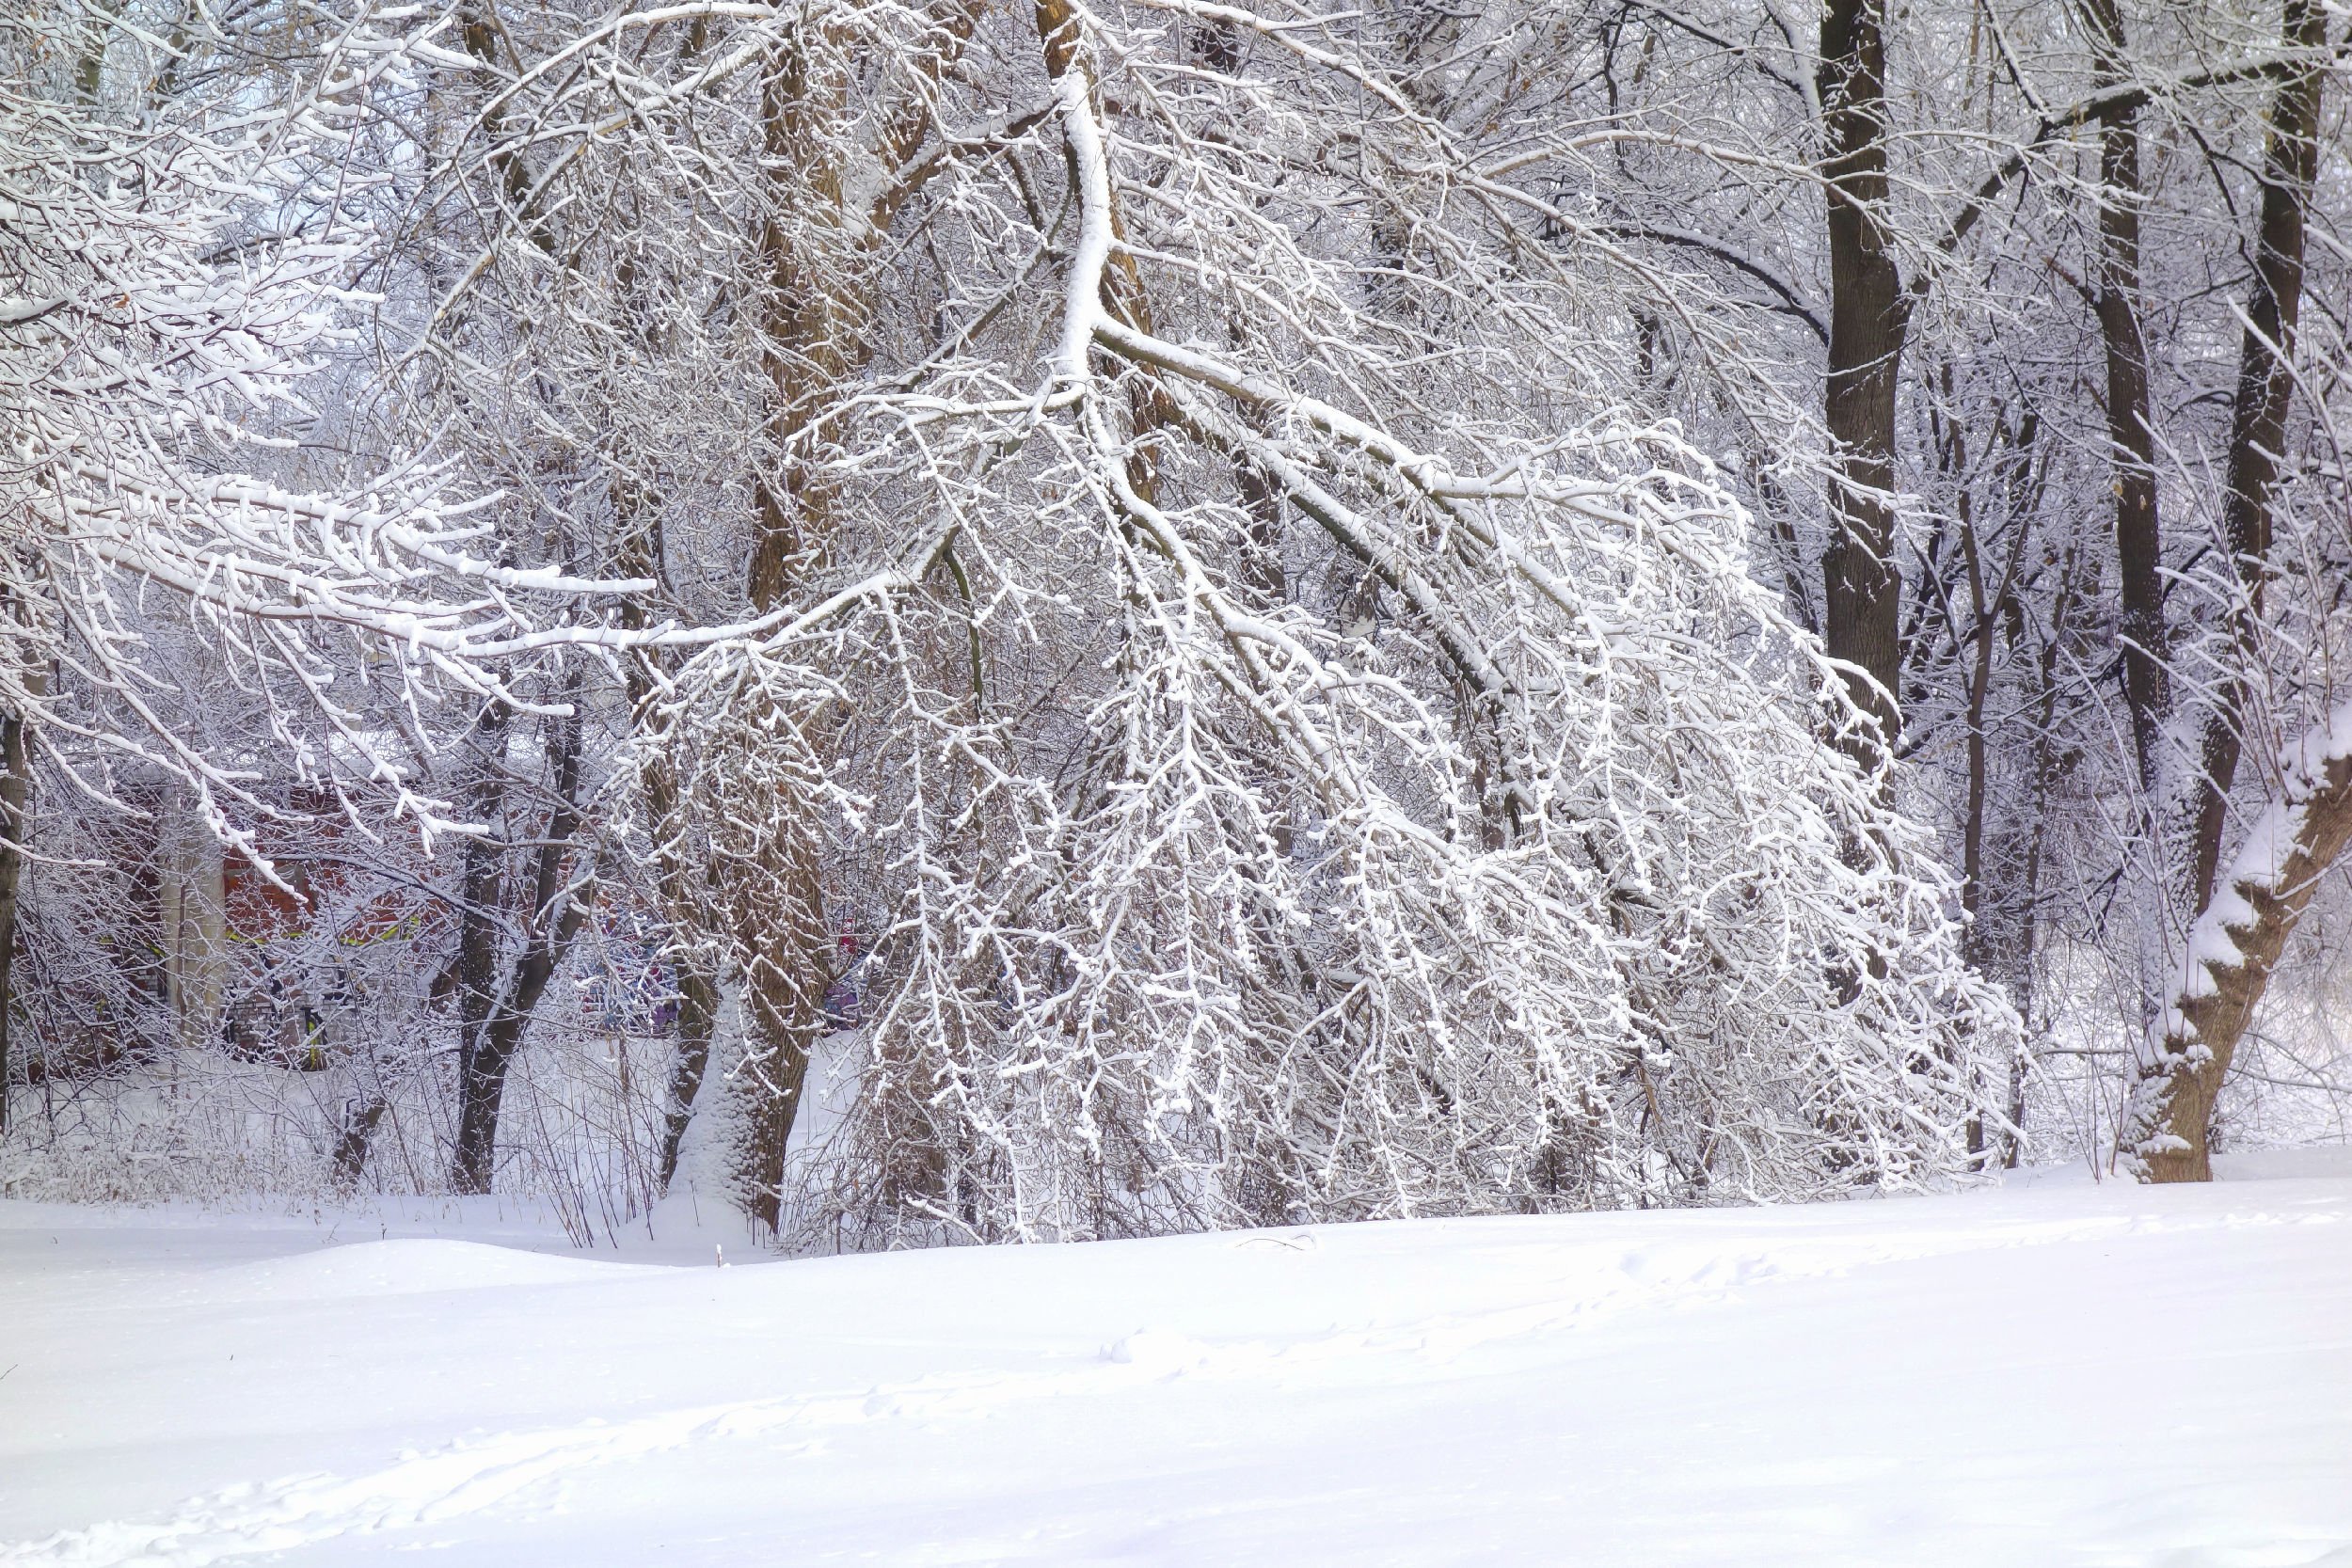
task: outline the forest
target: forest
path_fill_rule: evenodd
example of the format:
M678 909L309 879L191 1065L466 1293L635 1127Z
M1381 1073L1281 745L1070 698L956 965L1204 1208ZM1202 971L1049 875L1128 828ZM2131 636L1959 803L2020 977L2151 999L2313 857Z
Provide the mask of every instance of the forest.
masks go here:
M505 1195L550 1205L578 1242L612 1237L686 1184L787 1251L1101 1239L1329 1221L1746 1204L1951 1188L2039 1164L2156 1183L2204 1180L2216 1154L2347 1137L2352 926L2352 24L2326 0L12 0L0 16L0 1196L63 1201Z

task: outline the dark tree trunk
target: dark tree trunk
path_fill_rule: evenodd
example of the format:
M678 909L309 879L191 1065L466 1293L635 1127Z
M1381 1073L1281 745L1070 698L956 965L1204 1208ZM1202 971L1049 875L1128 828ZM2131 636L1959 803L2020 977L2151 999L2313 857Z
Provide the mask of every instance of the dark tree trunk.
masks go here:
M467 1142L466 1117L476 1095L475 1077L496 996L504 849L494 830L504 799L507 735L512 711L505 703L492 698L475 721L474 739L479 775L468 811L484 834L468 841L461 891L456 980L459 1024L459 1089L460 1127L453 1180L460 1192L481 1193L489 1191L490 1168L486 1158L475 1159Z
M10 1030L14 1001L13 966L18 904L24 861L23 848L28 837L32 799L31 765L26 719L16 714L0 721L0 1132L8 1126L8 1088L13 1069Z
M363 1171L373 1134L389 1107L384 1098L372 1095L354 1098L344 1103L339 1116L331 1157L334 1179L338 1186L347 1189L357 1185Z
M707 1066L713 1037L718 998L716 983L700 955L673 955L672 961L677 966L679 1001L676 1048L668 1085L666 1113L658 1163L658 1189L666 1192L675 1177L682 1144Z
M2161 579L2161 545L2148 362L2140 307L2140 212L2143 201L2137 102L2129 102L2104 117L2100 126L2101 181L2098 214L2101 242L2093 295L2105 350L2108 436L2114 497L2114 529L2121 576L2123 684L2142 787L2153 801L2159 786L2159 740L2169 713L2168 648ZM2125 81L2124 35L2117 0L2082 0L2094 48L2094 87L2105 90Z
M2004 985L2015 983L2020 967L2013 896L1990 890L1997 876L1986 858L1992 809L1991 702L2001 628L2021 623L2019 592L2040 500L2039 418L2028 408L2012 428L2003 423L1995 436L2002 508L2009 523L2010 544L1996 578L1979 528L1974 496L1967 487L1964 437L1957 419L1946 419L1943 463L1960 483L1955 501L1958 544L1969 594L1967 626L1953 625L1952 643L1969 658L1966 692L1965 790L1963 821L1963 906L1970 920L1963 942L1964 956L1977 971ZM2019 868L1998 855L1997 879L2005 887ZM1950 398L1950 367L1946 364L1943 391Z
M1851 747L1867 767L1895 743L1899 731L1900 573L1894 506L1897 388L1911 309L1885 227L1888 193L1883 0L1829 0L1820 23L1819 87L1822 109L1832 302L1825 412L1836 467L1828 496L1833 533L1824 560L1826 651L1855 668L1848 682L1857 707L1877 723L1879 735L1856 738Z
M694 941L699 924L680 836L685 830L676 772L662 747L645 746L639 755L639 775L653 847L654 871L670 934L666 959L674 972L678 998L676 1051L668 1078L664 1120L658 1159L658 1191L666 1193L675 1176L682 1144L707 1067L720 999L716 971L707 954ZM612 486L615 510L624 524L616 560L623 577L666 579L661 517L658 499L633 481L621 480ZM644 649L629 661L625 673L634 729L642 736L652 719L665 656ZM633 599L622 605L621 619L633 630L648 625L647 606Z
M572 712L560 722L555 759L554 803L538 852L526 940L487 1017L463 1073L454 1182L462 1192L481 1193L490 1191L503 1089L514 1058L536 1005L584 921L588 899L570 891L568 856L580 827L579 806L582 722L580 694L576 684L570 694Z
M2202 773L2195 816L2189 906L2201 911L2210 898L2227 821L2229 797L2241 757L2247 692L2243 667L2253 655L2273 531L2270 491L2277 479L2293 388L2291 368L2304 274L2306 214L2316 168L2324 70L2315 63L2290 71L2280 81L2268 119L2253 280L2247 304L2223 505L2224 528L2240 591L2230 619L2240 669L2222 683L2204 727L2201 749ZM2286 0L2283 40L2290 48L2319 52L2327 42L2327 17L2319 0Z
M813 831L777 834L763 868L771 879L763 895L771 907L763 921L769 940L752 957L743 981L749 1037L740 1078L751 1096L737 1151L737 1180L747 1212L772 1231L781 1226L785 1165L814 1047L823 1028L823 1001L831 981L832 939L825 924L820 865Z
M2291 363L2303 283L2307 208L2315 173L2325 71L2316 60L2282 72L2267 119L2255 255L2233 420L2222 518L2239 590L2229 619L2237 668L2220 684L2203 728L2186 902L2199 912L2188 933L2187 980L2169 1000L2153 1053L2140 1065L2118 1150L2153 1182L2210 1180L2210 1121L2233 1056L2322 874L2339 859L2352 832L2352 760L2328 754L2328 731L2308 738L2286 758L2279 843L2249 843L2222 899L2215 888L2231 794L2241 758L2247 702L2246 673L2259 653L2256 637L2272 542L2271 494L2285 439L2293 385ZM2284 43L2315 55L2327 43L2327 20L2319 0L2285 0Z
M699 925L682 846L683 818L676 772L660 748L648 746L641 755L640 777L654 849L655 874L671 931L666 958L675 974L678 998L676 1051L668 1079L664 1121L658 1161L658 1190L666 1193L675 1177L682 1143L707 1069L720 998L717 974L710 958L693 940ZM629 665L628 679L635 724L645 724L657 690L650 653ZM639 540L646 561L658 562L660 554L659 520L648 519ZM624 616L642 625L642 610L634 605L625 608Z

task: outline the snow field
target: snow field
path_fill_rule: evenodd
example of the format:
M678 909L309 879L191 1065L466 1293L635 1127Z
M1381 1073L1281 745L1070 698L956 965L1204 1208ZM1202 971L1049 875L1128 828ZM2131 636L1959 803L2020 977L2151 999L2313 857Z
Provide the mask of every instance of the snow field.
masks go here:
M0 1205L0 1549L5 1565L431 1560L488 1564L2009 1564L2233 1568L2352 1561L2352 1180L2274 1155L2241 1171L2285 1178L2164 1190L2058 1180L1946 1197L1794 1208L1399 1223L1048 1248L963 1250L711 1266L712 1236L679 1226L644 1254L698 1263L612 1262L516 1249L547 1239L483 1213L370 1217L367 1242L297 1219Z

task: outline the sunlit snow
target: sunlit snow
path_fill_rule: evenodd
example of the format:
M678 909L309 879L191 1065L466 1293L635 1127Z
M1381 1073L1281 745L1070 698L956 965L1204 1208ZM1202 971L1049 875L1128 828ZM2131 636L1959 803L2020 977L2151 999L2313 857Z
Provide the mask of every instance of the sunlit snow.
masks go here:
M580 1256L511 1209L437 1206L301 1218L0 1204L0 1563L88 1564L428 1560L487 1564L1645 1564L2257 1565L2352 1560L2352 1164L2266 1155L2217 1186L2145 1188L2057 1173L1993 1193L1806 1207L1397 1223L1104 1243L754 1262L740 1234L701 1230L679 1203L619 1255Z

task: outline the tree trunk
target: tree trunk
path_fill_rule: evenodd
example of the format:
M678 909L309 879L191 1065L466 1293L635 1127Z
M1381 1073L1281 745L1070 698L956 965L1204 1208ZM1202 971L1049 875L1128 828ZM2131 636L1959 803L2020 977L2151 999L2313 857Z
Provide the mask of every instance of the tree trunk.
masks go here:
M874 281L867 269L900 198L892 177L919 151L931 124L929 104L918 101L882 120L882 195L853 214L833 148L846 84L812 70L810 51L786 51L770 70L762 93L763 130L773 195L757 237L767 282L761 320L763 366L771 385L763 467L753 496L759 528L745 578L749 598L763 614L792 601L832 558L837 523L834 484L816 464L822 418L853 372L870 359ZM780 1223L784 1166L814 1043L824 1029L824 998L834 977L834 940L825 905L825 827L787 802L781 801L752 875L735 877L727 917L742 966L748 1039L742 1082L752 1096L738 1154L737 1182L751 1215L771 1227ZM977 23L972 0L949 0L931 12L943 45L931 70L946 70ZM831 751L833 724L821 716L802 716L802 730L820 759Z
M833 161L826 110L838 110L839 83L819 91L806 50L794 48L771 68L761 96L765 140L773 195L757 237L767 283L761 324L763 367L771 383L769 422L754 499L759 528L746 573L747 596L763 614L787 603L831 558L834 490L814 463L815 424L857 352L865 304L852 280L839 274L853 252L839 237L845 216L840 171ZM756 864L730 879L729 919L743 974L747 1056L738 1083L749 1098L736 1155L735 1183L747 1212L771 1229L780 1225L784 1164L812 1049L819 1032L832 953L822 895L822 825L781 800L769 803L771 818ZM809 736L821 754L826 742L820 731Z
M225 917L225 868L220 843L196 801L181 792L169 796L160 832L160 898L165 953L165 990L179 1050L200 1051L216 1042L220 1030L224 971L227 957Z
M1962 483L1955 505L1959 545L1969 591L1970 625L1953 627L1953 644L1969 655L1965 715L1965 788L1963 822L1963 907L1970 921L1963 941L1963 955L1978 972L2004 985L2014 985L2021 968L2011 900L1988 895L1987 838L1992 806L1991 700L2000 628L2020 621L2019 593L2041 489L2035 476L2040 420L2027 408L2015 427L1998 430L2002 498L2011 531L2007 559L1994 579L1978 530L1974 498L1965 486L1966 452L1957 421L1947 424L1946 466ZM2013 877L2018 868L2003 860L1998 870Z
M373 1133L389 1108L388 1103L380 1095L355 1096L343 1103L339 1114L330 1156L333 1178L338 1187L347 1190L356 1187L363 1172Z
M2123 683L2141 784L2152 801L2159 789L2159 741L2169 713L2168 647L2161 581L2161 544L2148 363L2139 301L2141 180L2138 103L2129 101L2101 119L2101 180L2098 214L2101 242L2093 299L2105 350L2115 535L2121 576ZM2094 51L2094 87L2105 90L2125 81L2124 35L2117 0L2083 0Z
M1825 412L1835 467L1828 496L1833 532L1823 563L1826 591L1824 638L1828 653L1854 667L1847 681L1857 708L1877 724L1878 735L1853 736L1848 744L1866 767L1873 767L1899 736L1900 574L1894 504L1897 389L1911 309L1886 230L1888 188L1883 0L1829 0L1820 21L1819 85L1822 112L1832 302Z
M2067 764L2056 742L2057 713L2062 684L2058 670L2075 604L2096 596L2098 573L2095 555L2085 586L2076 583L2077 546L2070 542L2058 563L2058 583L2050 610L2048 631L2036 660L2038 717L2028 750L2028 775L2033 784L2029 817L2032 826L2021 878L2021 900L2016 950L2019 969L2015 1000L2030 1025L2038 1005L2040 886L2049 834L2050 802L2058 790ZM2003 1165L2015 1169L2023 1152L2027 1072L2025 1053L2011 1066L2009 1106L2010 1129L2005 1137Z
M453 1168L453 1181L460 1193L489 1192L493 1149L469 1146L467 1117L480 1092L474 1081L496 996L504 849L493 830L504 797L509 705L494 697L485 705L476 721L474 739L479 773L468 812L484 834L468 841L462 886L456 972L459 1023L459 1131Z
M22 715L11 715L0 721L0 1133L8 1127L8 1092L13 1068L10 1047L10 1027L14 1003L13 962L19 895L33 798L27 721Z
M459 1191L480 1193L490 1191L503 1089L513 1060L536 1005L584 922L588 898L571 895L566 859L580 823L577 802L581 767L581 694L576 682L569 694L572 710L558 731L554 778L555 801L539 847L528 936L485 1021L460 1080L461 1100L454 1180Z
M679 1002L676 1052L668 1084L666 1111L658 1161L658 1190L665 1194L675 1178L683 1141L706 1073L714 1034L718 997L716 983L699 955L682 957L674 954L672 961L677 965Z
M2247 702L2246 671L2256 655L2256 640L2273 530L2270 491L2277 479L2293 388L2291 369L2304 273L2306 214L2316 169L2324 70L2317 63L2290 70L2281 79L2268 118L2253 282L2247 305L2223 503L2223 524L2240 591L2229 619L2239 668L2223 681L2204 724L2201 749L2202 775L2196 805L2188 906L2202 912L2211 895L2242 745ZM2320 0L2286 0L2283 27L2288 47L2316 53L2327 45L2327 16Z
M2190 930L2184 971L2160 1022L2154 1051L2140 1066L2119 1139L2119 1154L2145 1181L2205 1181L2211 1175L2207 1131L2213 1108L2237 1044L2319 880L2352 841L2352 705L2346 705L2281 758L2282 787L2240 850L2228 880Z
M690 881L682 837L686 829L677 771L663 747L644 745L638 752L639 778L653 849L656 880L670 935L666 960L675 974L678 997L676 1050L668 1078L664 1121L657 1164L657 1192L666 1193L675 1179L682 1144L707 1067L720 999L717 976L709 958L693 939L703 923ZM620 577L667 579L660 499L632 479L617 477L611 487L615 512L620 520L615 562ZM625 666L633 734L643 736L651 721L667 655L641 649ZM648 606L633 597L622 605L619 618L633 631L649 625Z
M823 917L821 862L815 824L773 841L760 948L753 954L744 981L748 1046L738 1081L751 1097L738 1148L737 1180L748 1213L771 1230L781 1227L785 1164L815 1044L823 1028L823 999L831 981L832 939Z

